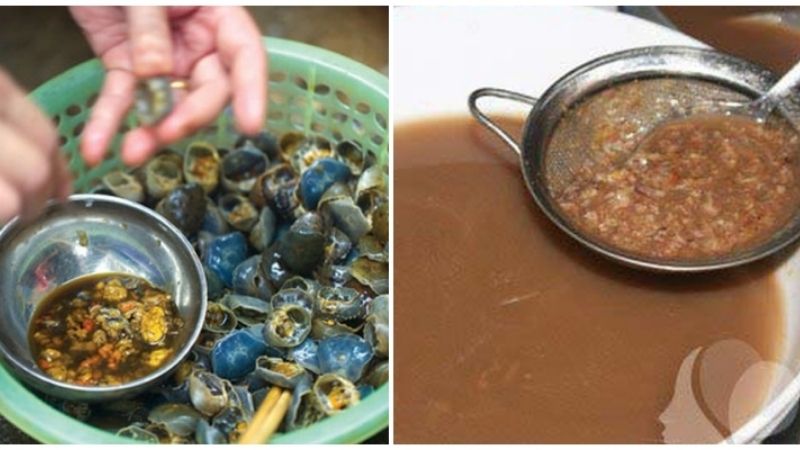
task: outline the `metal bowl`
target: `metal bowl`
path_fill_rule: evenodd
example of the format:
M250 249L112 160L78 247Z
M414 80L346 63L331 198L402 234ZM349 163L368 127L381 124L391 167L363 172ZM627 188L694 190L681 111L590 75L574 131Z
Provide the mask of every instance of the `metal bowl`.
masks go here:
M161 216L138 204L119 198L101 195L73 195L66 202L50 204L35 222L24 224L15 218L0 231L0 314L0 353L5 364L27 383L45 393L69 400L97 402L133 396L160 382L185 358L201 331L206 309L206 283L202 267L190 244L178 229ZM38 303L57 287L78 277L109 272L128 274L143 278L153 285L170 293L185 324L177 339L177 350L173 358L157 370L141 378L117 386L87 387L56 381L39 369L31 355L28 339L28 326Z

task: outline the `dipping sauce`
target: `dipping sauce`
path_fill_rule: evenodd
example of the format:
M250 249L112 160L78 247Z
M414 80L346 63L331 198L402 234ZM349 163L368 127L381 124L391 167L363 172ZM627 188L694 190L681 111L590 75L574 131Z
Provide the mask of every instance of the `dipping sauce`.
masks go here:
M73 280L56 289L40 303L32 318L29 335L32 354L43 371L55 380L86 386L106 386L122 384L142 377L158 369L174 354L177 334L184 324L170 295L152 286L145 280L127 275L115 274L96 274Z
M781 293L768 263L706 276L660 276L620 267L585 249L561 232L542 215L525 187L515 155L471 118L461 117L395 126L394 154L395 244L395 318L394 436L397 443L537 443L718 442L742 421L717 418L707 405L728 404L732 387L747 368L736 364L740 355L723 353L724 364L701 365L714 386L727 386L713 395L707 389L699 401L705 420L692 415L692 405L677 401L680 369L697 349L703 357L722 342L735 340L765 361L778 360L782 354L783 316ZM748 418L761 404L772 378L764 377L738 399ZM505 129L520 130L522 120L500 121Z
M558 180L552 184L551 193L569 220L588 236L629 253L662 260L702 260L746 251L766 241L785 226L800 208L800 139L788 123L775 116L762 125L746 117L712 114L721 97L734 101L744 101L735 94L711 83L677 79L652 79L612 86L573 108L565 114L553 135L550 154L575 153L579 144L586 162L579 165L567 180ZM700 104L689 108L668 94L676 90L689 90L691 84ZM711 114L699 114L703 107Z

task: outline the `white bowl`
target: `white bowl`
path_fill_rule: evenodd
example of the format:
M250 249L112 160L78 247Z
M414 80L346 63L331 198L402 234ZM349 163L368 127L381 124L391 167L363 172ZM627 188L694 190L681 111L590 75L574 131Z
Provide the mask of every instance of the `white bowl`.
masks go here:
M469 115L466 98L474 89L491 86L521 92L535 97L568 71L598 56L630 48L655 45L679 45L704 46L699 42L673 30L629 16L596 8L543 7L431 7L396 7L393 26L392 105L393 122L398 123L445 115ZM760 412L737 430L726 441L737 443L760 442L778 429L792 412L800 396L800 258L798 251L777 270L785 305L784 346L780 365L790 377L784 382L775 381ZM493 113L528 112L512 103L493 102L486 107Z

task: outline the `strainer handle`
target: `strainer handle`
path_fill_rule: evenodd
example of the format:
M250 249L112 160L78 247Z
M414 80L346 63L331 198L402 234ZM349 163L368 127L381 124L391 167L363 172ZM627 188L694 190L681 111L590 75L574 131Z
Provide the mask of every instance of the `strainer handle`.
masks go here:
M520 144L507 132L494 122L485 114L481 111L477 105L477 101L482 97L493 97L515 101L532 105L536 104L538 100L536 98L512 91L494 88L482 88L475 91L469 96L468 103L471 114L483 125L498 136L518 154L521 154Z

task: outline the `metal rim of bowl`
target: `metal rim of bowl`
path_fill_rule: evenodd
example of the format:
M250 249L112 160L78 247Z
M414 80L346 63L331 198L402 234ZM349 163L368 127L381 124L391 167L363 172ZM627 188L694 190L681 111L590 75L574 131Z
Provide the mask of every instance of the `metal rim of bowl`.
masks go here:
M751 97L758 95L777 79L772 72L756 64L716 50L684 46L652 46L629 49L601 56L585 63L568 72L556 81L537 99L517 92L488 88L476 90L468 99L472 114L518 153L522 173L527 187L537 205L550 221L569 236L584 246L612 261L634 268L656 272L685 273L707 272L731 268L765 258L782 250L800 238L800 212L774 237L752 248L721 258L693 261L661 260L623 251L581 232L560 211L548 191L544 173L546 149L553 131L564 110L595 93L612 85L636 79L665 77L688 78L713 82L741 92ZM524 124L521 143L517 143L512 137L493 122L477 107L477 100L486 95L531 104L531 109ZM609 71L612 64L617 71Z
M110 386L87 387L59 381L47 376L40 371L33 369L11 357L5 344L0 340L0 353L4 362L14 371L27 377L36 384L54 386L61 390L76 392L82 395L100 394L111 395L118 394L122 398L139 392L155 384L168 375L187 357L202 331L203 320L207 307L207 286L201 262L197 256L188 240L181 231L165 218L154 211L140 204L117 197L99 194L72 194L66 202L85 205L94 202L105 202L114 204L120 207L132 209L165 227L172 234L180 244L179 248L181 252L186 252L193 264L193 268L200 283L201 292L199 318L193 329L181 347L179 352L167 363L156 370L142 377L126 383ZM0 229L0 244L4 241L7 237L19 225L19 218L14 218ZM47 209L57 206L57 202L51 201L46 205Z

